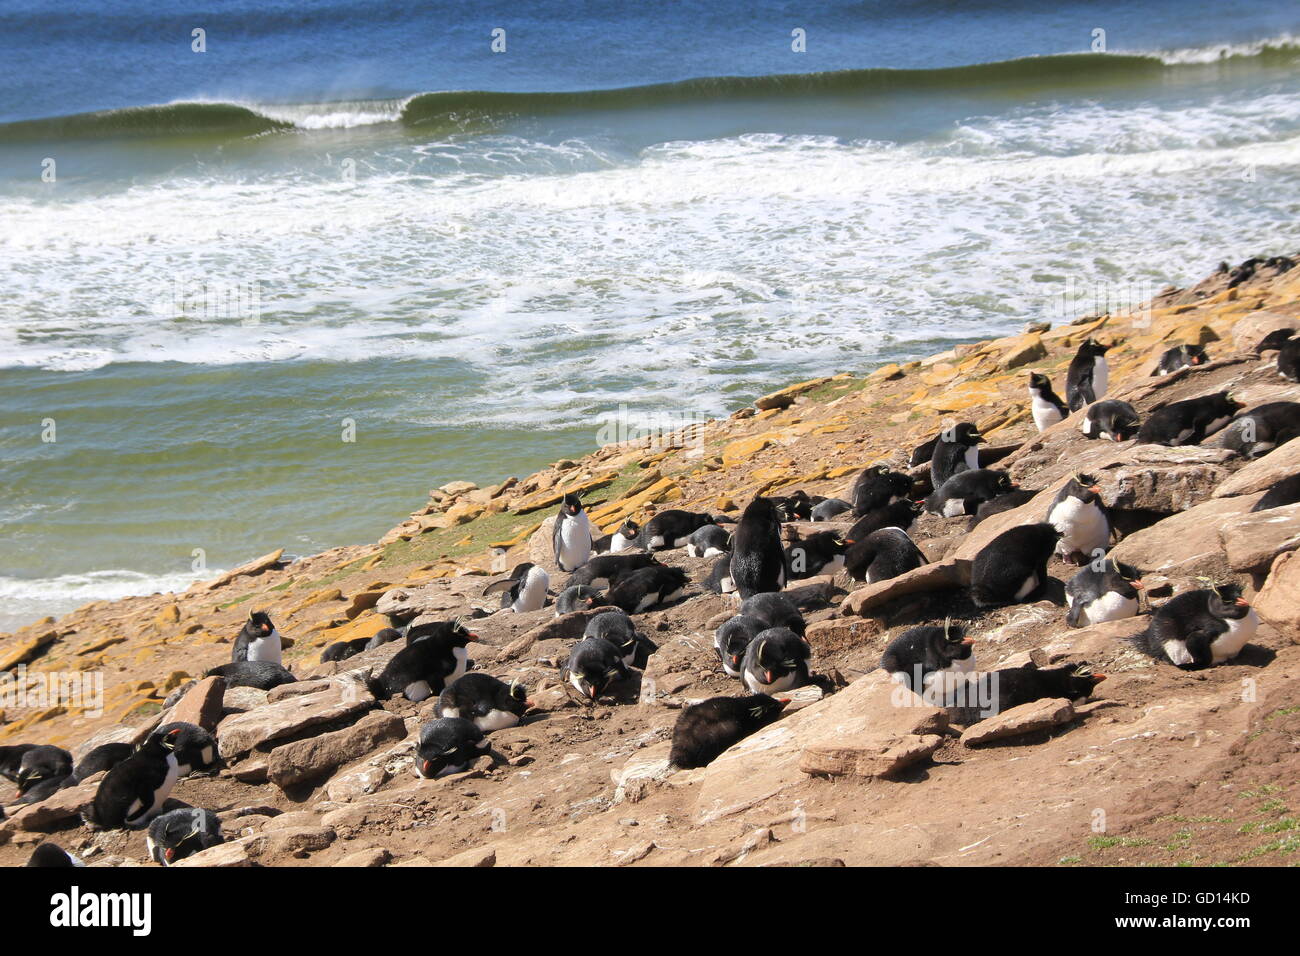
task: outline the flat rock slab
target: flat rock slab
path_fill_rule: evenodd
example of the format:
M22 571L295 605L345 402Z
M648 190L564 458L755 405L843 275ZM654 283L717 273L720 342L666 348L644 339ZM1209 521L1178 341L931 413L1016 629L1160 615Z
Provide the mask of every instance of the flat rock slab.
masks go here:
M1300 643L1300 551L1289 551L1276 558L1262 588L1253 603L1260 617L1288 636L1295 643Z
M961 735L960 742L969 747L978 746L1000 740L1049 729L1072 721L1075 717L1074 707L1069 700L1048 698L1016 706L971 726Z
M1266 490L1278 481L1300 471L1300 440L1293 440L1274 450L1265 456L1246 465L1221 484L1213 493L1216 498L1249 494Z
M372 709L377 701L362 682L339 677L330 679L330 685L318 693L290 698L266 704L244 713L230 715L221 721L217 733L220 754L227 758L247 753L259 746L294 735L308 728Z
M1259 512L1245 514L1225 522L1218 532L1230 567L1238 571L1265 570L1279 554L1295 550L1300 544L1300 503Z
M227 572L203 586L208 590L215 590L224 586L240 576L259 574L267 570L278 567L285 549L281 548L260 557Z
M482 868L496 866L496 854L495 849L488 847L479 847L459 853L451 857L429 864L433 867L459 867Z
M922 735L911 734L895 736L868 733L833 742L806 747L800 756L799 769L804 773L817 776L853 776L868 779L892 777L913 764L928 757L942 745L944 737L936 734Z
M268 760L267 773L269 780L282 789L327 775L347 762L360 758L385 744L403 739L407 734L404 721L396 715L381 709L365 715L353 726L286 744L272 750Z
M848 594L841 604L841 614L858 616L870 616L873 611L898 598L913 594L964 587L970 582L970 562L965 560L954 560L923 565L896 577L866 585Z
M1226 522L1247 513L1258 496L1211 499L1184 512L1172 515L1143 530L1133 533L1120 542L1109 554L1117 560L1133 565L1145 573L1213 574L1221 570L1226 562L1218 529Z
M463 604L463 599L450 591L444 583L434 582L426 585L415 587L396 587L384 593L374 606L376 612L393 620L405 622L426 614L435 614L453 609Z
M60 790L41 802L25 806L10 818L14 829L29 831L44 831L69 819L77 817L93 800L98 788L100 775L92 782Z

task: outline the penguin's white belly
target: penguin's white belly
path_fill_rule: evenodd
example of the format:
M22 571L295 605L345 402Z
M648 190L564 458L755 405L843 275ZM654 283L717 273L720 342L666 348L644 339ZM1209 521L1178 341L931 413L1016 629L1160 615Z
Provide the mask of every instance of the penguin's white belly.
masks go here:
M725 576L721 578L719 583L722 593L731 593L735 591L734 579L730 576Z
M1038 587L1039 581L1036 572L1027 577L1015 594L1015 599L1019 601L1023 600Z
M1174 665L1179 666L1193 663L1194 659L1188 650L1184 641L1176 639L1164 641L1162 647L1167 657Z
M167 773L161 785L155 793L153 803L141 813L141 802L137 800L133 802L125 818L128 825L140 825L160 813L174 786L179 776L179 768L175 755L169 753L166 758L167 766Z
M637 607L637 613L641 612L651 607L658 602L659 598L658 592L652 592L642 597L638 602Z
M963 515L965 510L964 498L954 498L945 502L942 513L944 517L955 517Z
M752 693L762 693L769 694L794 688L798 678L798 673L794 671L779 678L771 684L762 683L758 677L746 670L743 680Z
M1108 365L1105 356L1096 356L1094 360L1094 371L1093 376L1094 396L1096 400L1101 400L1106 393L1108 388Z
M965 449L964 463L967 469L972 470L978 469L979 465L978 459L979 453L977 446L971 446Z
M444 688L452 684L466 673L468 664L468 649L465 647L455 647L453 650L453 656L456 662L453 672L445 679Z
M547 589L549 585L549 577L541 568L534 568L529 571L524 585L515 601L512 605L512 609L517 613L523 613L541 609L545 603Z
M714 557L723 555L725 551L716 547L709 547L704 552L703 557Z
M632 541L626 538L620 533L616 533L611 540L610 553L619 553L632 547Z
M1091 436L1092 433L1093 423L1092 419L1086 416L1080 421L1080 432L1086 436Z
M739 669L731 666L725 657L722 658L722 666L725 673L732 678L738 678L742 675Z
M481 731L486 733L515 726L519 721L519 717L511 712L498 709L493 709L483 716L475 719L475 723Z
M281 636L276 628L269 636L259 638L249 643L247 650L247 661L264 661L273 663L278 665L282 664L282 655Z
M1211 645L1212 659L1215 664L1235 657L1255 634L1259 623L1259 618L1253 606L1244 618L1226 621L1229 630L1218 637Z
M574 517L566 517L560 529L560 551L556 558L562 571L573 571L589 560L592 540L590 523L585 511Z
M439 716L445 718L458 718L460 715L458 707L453 706L449 707L441 708L439 712Z
M1038 431L1042 431L1062 420L1062 415L1057 407L1043 399L1035 397L1032 402L1032 416Z
M1094 600L1083 608L1083 614L1087 624L1095 624L1132 617L1138 613L1138 602L1136 598L1127 597L1117 592L1111 591Z
M1057 547L1058 552L1066 554L1076 550L1088 555L1096 548L1105 549L1109 541L1109 526L1105 514L1093 503L1084 503L1076 498L1069 498L1053 507L1049 520L1062 535Z
M649 538L648 547L651 549L665 547L665 538L661 535L656 535Z

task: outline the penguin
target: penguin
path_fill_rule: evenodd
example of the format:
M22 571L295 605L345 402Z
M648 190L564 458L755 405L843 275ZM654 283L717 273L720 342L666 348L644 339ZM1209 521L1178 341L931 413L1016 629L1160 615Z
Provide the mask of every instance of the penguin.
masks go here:
M1242 589L1233 583L1189 591L1177 595L1156 610L1146 631L1134 639L1135 646L1153 658L1166 660L1180 668L1188 670L1200 669L1235 658L1253 637L1259 624L1258 614L1242 596Z
M553 546L556 563L561 571L572 572L587 562L591 555L592 536L589 518L576 493L569 493L564 496L555 520L553 531Z
M1281 479L1274 483L1252 508L1252 512L1262 511L1297 503L1300 503L1300 472Z
M766 628L786 628L801 636L805 635L806 623L797 605L788 595L774 592L765 592L753 596L741 603L738 611L739 615L750 616L764 623Z
M1255 353L1261 355L1266 351L1279 351L1296 333L1294 329L1284 327L1272 331L1254 348Z
M547 572L541 567L530 562L525 562L515 567L508 578L490 583L482 590L483 597L498 591L502 593L500 609L508 609L514 613L526 613L538 610L545 606L550 581Z
M712 567L709 575L705 582L705 586L714 593L724 595L734 593L736 589L731 574L730 555L719 557Z
M604 595L597 589L582 585L575 585L567 588L559 594L555 600L555 617L581 610L585 610L604 605Z
M583 698L594 704L600 696L604 695L611 685L626 680L630 676L619 649L603 638L584 638L572 650L561 675L562 679L571 685Z
M787 580L792 580L811 577L822 574L835 574L844 567L847 545L841 536L834 532L827 531L815 533L794 542L785 550Z
M1130 565L1121 563L1112 558L1105 558L1099 569L1097 560L1090 562L1066 583L1066 591L1069 607L1066 622L1070 627L1085 627L1113 620L1125 619L1137 615L1140 606L1139 593L1145 587L1139 572Z
M16 782L20 773L22 759L25 754L36 748L37 745L29 744L20 744L8 746L0 746L0 776L12 782Z
M686 545L686 553L692 557L713 557L729 553L729 547L730 537L725 529L715 524L709 524L696 529L690 536Z
M939 440L939 436L938 435L917 446L913 451L909 460L909 467L913 468L931 461L935 447Z
M1082 344L1069 366L1067 373L1067 401L1069 410L1073 412L1104 397L1108 387L1108 365L1104 354L1111 348L1089 337Z
M172 722L159 727L158 733L169 734L173 731L180 731L173 741L172 751L176 758L180 777L186 777L192 774L210 771L218 766L218 746L216 738L206 730L198 725L186 722Z
M400 696L417 703L438 694L465 674L468 667L467 643L478 638L458 619L421 626L424 633L397 653L382 670L375 682L375 696L385 700Z
M1225 426L1243 406L1226 391L1171 403L1152 412L1141 426L1137 436L1138 442L1173 446L1196 445Z
M715 524L713 517L706 513L697 513L676 509L671 509L660 512L649 519L642 528L640 542L645 549L652 552L685 547L696 530Z
M980 673L973 678L977 683L968 696L989 703L988 711L981 716L992 716L1006 711L1013 707L1043 699L1063 698L1073 701L1089 698L1099 683L1107 679L1107 675L1094 672L1087 663L1040 669L1031 664L1020 667Z
M725 673L732 678L740 678L743 659L748 646L757 635L769 627L765 622L756 617L748 615L736 615L726 621L716 629L714 639L714 647Z
M941 626L918 626L907 629L892 640L884 651L879 666L890 674L891 680L920 693L937 684L946 693L953 689L948 677L972 672L975 664L973 653L975 639L967 635L964 626L949 619Z
M72 868L85 866L84 861L55 844L50 842L43 842L37 846L26 863L24 867L55 868Z
M1091 439L1103 439L1115 442L1126 441L1137 436L1139 428L1139 416L1132 405L1123 401L1110 399L1097 402L1089 406L1079 426L1082 434Z
M166 867L201 851L225 842L219 818L211 810L190 807L169 811L154 818L149 824L146 837L147 853L153 860Z
M852 511L852 503L839 498L828 498L815 504L811 513L811 521L816 522L830 521L847 511Z
M786 496L778 496L771 499L781 512L784 520L791 521L801 520L806 521L811 520L812 500L802 489L798 489Z
M484 734L474 722L461 717L440 717L424 725L421 729L413 768L418 776L425 779L433 779L451 774L463 772L489 749L489 743Z
M1037 494L1037 490L1019 489L999 496L983 503L978 507L967 528L968 531L972 530L982 522L991 516L1015 509L1033 499Z
M282 665L282 637L267 614L261 611L253 611L249 616L235 640L231 662L260 661Z
M42 745L33 747L22 755L16 782L20 803L36 803L42 801L67 785L74 783L72 755L67 751L52 745Z
M941 488L946 480L961 471L979 468L977 446L985 441L975 425L967 422L962 422L941 432L931 460L931 471L932 487L936 489Z
M1017 489L1007 472L988 468L978 468L959 472L950 478L925 501L925 509L931 513L951 517L974 514L982 503Z
M595 554L616 554L636 546L641 530L640 526L633 520L627 519L614 533L603 536L593 541L592 549Z
M97 773L108 770L120 763L132 754L135 749L130 743L105 743L92 749L78 762L72 772L72 777L78 783Z
M87 822L102 829L141 828L160 812L179 776L179 767L173 749L183 730L178 728L166 732L156 731L129 757L108 771L85 814Z
M1055 393L1048 376L1037 372L1030 372L1028 389L1031 401L1031 411L1033 420L1038 431L1041 432L1069 416L1069 410L1066 405Z
M854 517L858 518L901 499L907 499L911 492L913 483L909 475L894 471L884 464L876 464L863 469L856 478L850 495Z
M774 699L764 693L745 697L713 697L685 708L674 725L669 761L669 767L680 769L704 767L741 740L776 720L789 701Z
M583 634L583 638L604 638L617 647L622 647L635 639L636 633L635 624L625 611L616 608L594 615L587 623Z
M904 529L889 526L873 532L865 538L850 546L845 556L845 568L851 579L871 583L890 579L929 563Z
M863 540L875 531L888 527L895 527L907 531L924 508L924 503L901 499L870 512L860 518L844 535L845 542L851 546Z
M1060 536L1055 551L1065 559L1078 558L1080 564L1095 557L1098 551L1103 553L1109 549L1111 530L1108 514L1100 496L1100 487L1092 476L1080 474L1073 476L1063 485L1048 509L1045 520L1056 528Z
M672 602L682 595L689 580L685 572L675 567L657 564L637 570L621 578L608 592L605 599L609 605L620 608L628 614L639 613L658 605Z
M380 630L368 640L365 649L370 650L381 646L394 640L401 638L401 632L395 628L388 627Z
M640 569L659 564L653 553L628 553L604 555L595 557L568 578L566 586L584 585L606 590L623 576Z
M1300 435L1300 403L1283 401L1267 403L1238 414L1221 432L1221 446L1249 458L1261 457L1281 445Z
M1280 375L1292 382L1300 382L1300 336L1293 336L1281 345L1277 358L1277 369Z
M781 512L770 499L758 496L746 507L732 537L732 552L730 560L731 577L742 601L757 593L780 591L786 584L785 557L780 534Z
M971 593L976 607L989 608L1028 601L1048 582L1047 564L1056 548L1060 534L1050 522L1015 526L997 536L976 555L971 568Z
M480 731L486 733L515 726L519 723L528 707L527 695L524 687L515 680L508 685L499 679L483 673L470 673L443 690L435 706L435 716L442 718L462 718L471 720Z
M803 686L809 679L808 661L811 656L811 649L805 639L788 628L773 627L758 633L748 646L741 666L741 680L752 693L771 694Z
M1183 344L1169 349L1162 354L1155 369L1151 374L1152 377L1170 374L1184 367L1194 367L1206 364L1211 360L1203 346L1195 344Z
M228 688L244 686L268 691L283 684L296 682L296 677L283 666L263 661L246 661L221 665L206 672L205 676L220 676L225 680Z
M351 640L335 642L327 646L320 656L321 662L334 662L346 660L366 650L369 644L370 638L359 638Z

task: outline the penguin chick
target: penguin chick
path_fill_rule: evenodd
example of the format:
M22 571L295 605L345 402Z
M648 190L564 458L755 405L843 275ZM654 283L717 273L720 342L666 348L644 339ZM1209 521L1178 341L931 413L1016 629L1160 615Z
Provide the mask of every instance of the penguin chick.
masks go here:
M1264 337L1254 349L1255 353L1261 355L1266 351L1278 351L1297 333L1293 328L1284 327L1274 330Z
M772 627L759 633L748 646L742 663L741 680L752 693L770 694L803 686L809 679L808 661L811 656L811 649L806 640L787 627Z
M730 594L735 592L735 584L731 576L730 555L724 555L716 560L711 569L708 577L704 583L709 590L717 594Z
M714 647L725 673L730 677L741 678L741 669L745 653L749 645L757 635L769 626L757 618L746 615L736 615L724 622L715 632Z
M604 604L604 597L599 590L583 585L575 585L567 588L558 595L555 601L555 617L581 610L587 610Z
M795 602L786 594L766 592L755 595L741 603L738 613L761 620L768 628L788 628L801 637L805 632L806 624L802 614Z
M928 563L923 554L904 530L897 527L886 527L875 531L850 546L845 555L845 570L853 580L872 583L893 578Z
M1089 337L1080 346L1067 371L1067 408L1072 412L1103 398L1108 388L1108 365L1104 354L1111 348Z
M397 653L382 670L375 682L375 697L389 699L400 695L413 702L419 702L439 694L448 686L464 675L468 667L467 643L478 638L459 619L423 625L424 633Z
M1139 610L1139 593L1144 587L1139 571L1130 565L1121 563L1112 558L1105 558L1099 568L1097 560L1090 562L1066 583L1066 590L1069 606L1066 622L1070 627L1084 627L1135 616Z
M1280 375L1292 382L1300 382L1300 336L1294 336L1281 345L1278 353L1276 366Z
M1259 624L1258 614L1242 596L1242 589L1233 583L1212 588L1193 590L1177 595L1156 610L1146 631L1134 639L1134 645L1150 656L1189 670L1200 669L1234 658L1253 637Z
M998 535L976 555L971 568L971 593L976 607L987 608L998 607L1030 600L1047 582L1047 564L1057 545L1059 533L1049 522L1016 526Z
M1030 372L1028 390L1030 396L1032 418L1039 433L1045 430L1068 416L1069 411L1066 405L1054 392L1049 378L1042 373Z
M1000 495L981 504L977 509L967 527L968 531L972 530L982 522L988 518L1017 508L1033 499L1038 491L1026 489L1022 489Z
M173 810L155 817L149 825L146 837L146 848L151 859L166 867L208 848L222 844L224 839L219 818L210 810L192 807Z
M785 550L787 577L791 580L811 577L822 574L834 574L844 567L847 545L841 536L834 532L827 531L815 533L794 542Z
M1088 664L1066 664L1062 667L1039 669L1033 663L1020 668L1011 668L978 674L979 689L975 692L978 699L988 701L990 712L982 716L994 716L1013 707L1043 699L1062 698L1073 701L1090 697L1097 685L1107 679L1107 675L1094 672Z
M334 642L326 647L320 657L321 662L336 662L346 660L362 652L368 648L370 638L359 638L351 640Z
M21 762L24 755L31 750L35 749L37 745L29 744L21 744L8 746L0 746L0 776L12 782L16 782L21 770Z
M682 595L689 580L685 572L675 567L657 564L634 571L621 578L610 588L605 600L609 605L620 608L628 614L639 613L661 604L668 603L677 599Z
M1195 445L1225 426L1243 406L1225 391L1171 403L1151 413L1140 427L1137 437L1139 443L1173 446Z
M378 647L402 637L401 632L394 628L388 627L380 630L367 641L365 650L370 650Z
M1096 557L1098 552L1103 553L1109 548L1111 530L1108 515L1100 496L1100 488L1092 476L1079 474L1071 477L1060 490L1049 507L1045 520L1056 528L1060 535L1055 551L1065 559L1076 558L1080 564Z
M1116 442L1126 441L1135 437L1139 430L1139 415L1130 403L1118 400L1110 399L1097 402L1089 406L1080 424L1081 433L1091 439L1101 439Z
M690 536L686 545L686 553L692 557L714 557L729 553L730 537L726 530L715 524L709 524L696 529Z
M1016 490L1007 472L988 468L980 468L962 471L951 477L926 500L925 509L931 513L949 517L974 514L982 503L998 496Z
M542 568L530 562L525 562L515 567L508 578L490 583L482 591L483 596L498 592L502 593L501 608L510 610L515 613L527 613L541 609L545 605L550 582L548 573ZM571 580L570 584L581 583Z
M179 728L164 733L156 731L129 757L109 770L100 784L91 804L84 813L87 822L102 829L141 828L160 812L179 776L179 768L173 749L182 732Z
M913 482L909 475L892 470L888 465L878 464L863 469L855 479L850 496L854 516L859 517L885 506L899 499L907 499L911 492Z
M73 763L71 754L64 749L51 745L39 745L28 750L21 756L16 783L21 803L35 803L45 799L72 781Z
M669 767L688 769L706 766L736 743L777 719L789 701L774 699L764 693L745 697L715 697L685 708L674 725L669 761Z
M962 624L946 621L943 626L921 626L909 628L891 641L884 651L879 666L890 674L892 680L920 693L935 681L936 676L945 672L964 673L974 669L973 647L975 639L967 635Z
M553 547L556 563L561 571L572 572L587 562L591 555L592 535L590 522L577 493L564 494L553 528Z
M527 695L523 686L515 680L508 685L499 679L483 673L469 673L442 691L434 710L437 717L470 719L480 731L486 733L514 726L519 723L528 707Z
M628 519L614 532L600 537L592 542L592 551L597 554L616 554L636 546L641 530L640 526L632 519Z
M440 717L426 724L421 728L416 757L413 768L420 778L432 779L467 770L471 764L487 751L489 744L482 731L470 720L458 717Z
M260 611L253 611L235 639L231 662L260 661L282 665L282 639L267 613Z
M225 680L228 688L244 686L268 691L283 684L296 682L294 675L281 665L263 661L245 661L222 665L208 670L205 676L220 676Z
M586 700L595 703L599 697L605 694L611 685L627 679L629 674L619 649L603 638L585 638L572 649L567 663L562 672L562 679L566 681Z
M1161 356L1155 369L1151 372L1152 377L1170 374L1184 367L1194 367L1206 364L1211 360L1203 346L1195 344L1184 344L1167 349Z

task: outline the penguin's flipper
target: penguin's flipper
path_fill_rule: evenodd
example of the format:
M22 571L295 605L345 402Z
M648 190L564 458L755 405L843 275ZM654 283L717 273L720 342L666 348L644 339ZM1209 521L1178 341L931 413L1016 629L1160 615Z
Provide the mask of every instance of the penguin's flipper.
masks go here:
M560 557L563 545L562 532L562 527L565 517L562 511L554 523L552 536L553 552L558 565L560 562ZM560 571L566 570L561 564Z
M517 582L515 578L506 578L491 583L484 588L481 596L484 596L501 591L507 591L514 587Z

